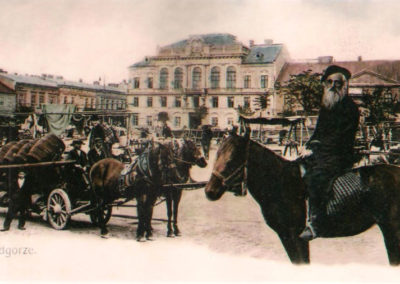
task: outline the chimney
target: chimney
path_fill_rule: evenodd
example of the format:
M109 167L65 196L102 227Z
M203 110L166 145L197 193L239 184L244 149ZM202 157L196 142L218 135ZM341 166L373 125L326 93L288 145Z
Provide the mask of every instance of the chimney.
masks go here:
M249 42L249 46L252 47L254 46L254 40L250 40Z
M329 64L333 62L333 56L321 56L317 58L319 64L320 63Z
M83 81L83 79L80 78L79 81L81 84Z
M264 45L272 45L273 44L273 40L271 39L264 39Z
M63 78L63 76L57 76L56 79L62 80Z
M362 56L358 56L357 60L359 61L357 62L361 62L362 60Z
M100 85L99 81L95 81L94 80L93 85Z

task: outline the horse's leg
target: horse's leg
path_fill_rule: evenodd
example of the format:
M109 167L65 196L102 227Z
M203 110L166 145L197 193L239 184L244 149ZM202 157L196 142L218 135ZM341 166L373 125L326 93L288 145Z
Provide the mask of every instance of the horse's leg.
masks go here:
M152 227L151 223L153 214L153 210L157 197L156 191L153 191L154 194L151 194L151 195L147 197L146 204L147 202L146 209L146 214L145 218L146 220L145 224L146 238L148 240L152 240L153 238Z
M285 249L290 260L293 264L308 264L310 263L309 254L309 243L303 240L298 237L299 233L288 233L290 232L281 233L277 232L280 239Z
M383 235L389 262L392 265L399 265L400 263L400 228L399 224L388 224L386 220L384 224L382 223L378 224Z
M138 225L136 233L136 240L139 241L143 241L144 236L144 232L145 212L145 194L141 193L143 194L138 194L136 198L137 200L137 209Z
M101 236L104 237L108 234L108 230L106 226L106 223L104 217L104 213L102 209L103 207L104 201L100 198L98 198L97 201L97 205L95 210L96 212L97 217L98 225L100 229Z
M181 235L180 231L178 227L178 214L179 204L181 199L182 193L182 189L173 189L173 220L174 232L175 236L179 236Z
M167 211L168 222L167 223L167 237L173 237L172 222L172 197L171 188L170 190L169 188L165 190L166 203Z

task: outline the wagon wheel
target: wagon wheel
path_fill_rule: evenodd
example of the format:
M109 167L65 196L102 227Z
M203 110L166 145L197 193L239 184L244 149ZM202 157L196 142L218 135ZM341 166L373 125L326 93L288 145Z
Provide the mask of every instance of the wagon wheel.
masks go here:
M71 210L71 203L67 194L63 189L54 189L50 194L48 198L47 209L48 216L48 220L51 225L54 229L61 230L66 228L71 218L70 214Z
M105 223L106 224L107 224L111 217L112 213L112 207L110 206L107 206L103 207L103 216ZM91 211L93 212L90 212L90 219L93 225L98 225L98 219L96 213L95 215L95 211Z

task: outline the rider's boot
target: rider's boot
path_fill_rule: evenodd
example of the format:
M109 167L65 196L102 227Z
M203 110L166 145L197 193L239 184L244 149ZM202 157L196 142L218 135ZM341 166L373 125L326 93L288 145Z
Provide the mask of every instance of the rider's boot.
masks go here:
M325 218L324 216L326 215L323 204L321 202L317 205L311 204L310 202L309 207L309 216L308 225L307 225L299 236L302 239L306 241L310 241L316 238L320 237L321 232L323 227L323 221Z

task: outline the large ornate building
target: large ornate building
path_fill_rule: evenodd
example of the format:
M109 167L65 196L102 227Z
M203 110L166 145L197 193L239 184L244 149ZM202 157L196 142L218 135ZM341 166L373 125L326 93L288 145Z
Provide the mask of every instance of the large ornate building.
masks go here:
M256 109L255 100L269 92L269 103L264 115L273 116L282 111L283 103L281 99L274 94L274 88L275 80L284 64L288 59L288 54L283 44L273 44L271 40L267 40L262 44L255 45L253 41L247 46L236 40L235 36L228 34L207 34L191 36L187 39L159 48L156 56L147 56L143 61L136 63L129 67L128 109L132 114L132 126L154 127L158 120L158 113L167 112L172 129L191 128L196 128L201 124L210 124L217 128L224 129L230 125L237 123L238 114L237 107Z

